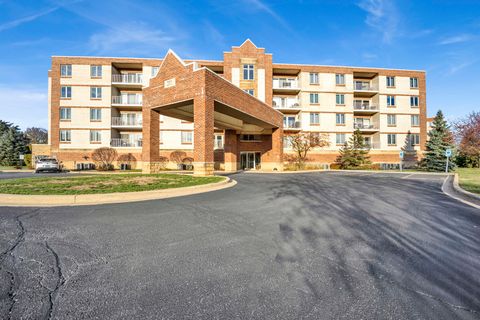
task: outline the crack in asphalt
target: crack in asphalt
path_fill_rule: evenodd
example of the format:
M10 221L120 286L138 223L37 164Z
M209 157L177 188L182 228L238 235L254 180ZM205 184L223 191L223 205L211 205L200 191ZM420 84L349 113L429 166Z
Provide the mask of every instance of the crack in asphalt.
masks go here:
M45 246L49 252L54 256L55 262L54 268L55 272L58 276L56 283L55 288L48 293L49 297L49 308L47 314L46 319L51 319L53 314L54 304L56 300L58 293L59 289L65 284L65 278L63 274L60 262L60 259L56 251L49 245L47 241L46 240L45 245Z

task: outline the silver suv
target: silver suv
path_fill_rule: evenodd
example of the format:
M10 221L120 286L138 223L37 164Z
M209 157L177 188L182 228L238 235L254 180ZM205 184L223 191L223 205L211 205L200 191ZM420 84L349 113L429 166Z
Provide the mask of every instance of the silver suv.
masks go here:
M45 158L41 159L38 159L35 164L35 173L43 172L47 171L58 172L60 171L60 167L58 162L56 159L52 158Z

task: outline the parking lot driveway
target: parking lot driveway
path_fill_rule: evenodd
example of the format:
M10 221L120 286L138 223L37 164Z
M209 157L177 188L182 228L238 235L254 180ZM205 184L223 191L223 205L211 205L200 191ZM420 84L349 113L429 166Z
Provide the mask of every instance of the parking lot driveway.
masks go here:
M97 318L120 319L425 319L478 319L480 315L480 211L448 197L441 192L442 176L428 176L326 172L302 174L237 174L230 176L239 183L233 188L185 197L125 204L54 208L0 208L0 264L0 318L16 318L88 319Z

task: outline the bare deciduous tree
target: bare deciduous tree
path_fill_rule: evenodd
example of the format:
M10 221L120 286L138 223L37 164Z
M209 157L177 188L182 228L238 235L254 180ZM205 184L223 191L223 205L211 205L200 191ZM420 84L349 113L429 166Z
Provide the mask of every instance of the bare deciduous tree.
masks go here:
M291 147L295 153L295 159L296 165L298 169L303 169L307 158L308 152L314 148L327 146L331 143L329 143L328 135L324 134L317 133L311 132L303 132L287 136L288 141Z
M115 161L116 160L118 155L116 150L112 148L107 147L103 147L97 149L93 151L91 156L92 160L96 163L97 168L100 170L113 170L113 161Z
M48 132L46 129L37 127L30 127L25 130L25 134L32 144L46 144L48 141Z

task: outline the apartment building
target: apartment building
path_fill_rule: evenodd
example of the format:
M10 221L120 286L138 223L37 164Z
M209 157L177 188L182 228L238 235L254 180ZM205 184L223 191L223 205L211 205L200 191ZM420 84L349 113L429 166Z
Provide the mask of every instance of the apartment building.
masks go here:
M327 135L330 142L328 147L314 149L309 155L309 161L318 164L334 162L342 145L348 140L356 129L360 130L370 148L371 161L378 163L399 163L399 150L407 144L420 156L426 142L426 104L425 75L424 71L274 63L272 55L247 40L241 45L224 54L223 61L196 60L184 61L171 51L162 59L54 56L49 74L49 146L35 149L33 153L55 155L67 168L74 168L79 164L91 162L91 152L97 147L113 147L119 154L118 166L128 157L133 167L143 168L145 172L155 172L162 166L176 167L176 161L193 162L198 174L211 174L214 168L227 170L246 169L283 170L284 155L292 152L288 136L301 132L312 132Z

